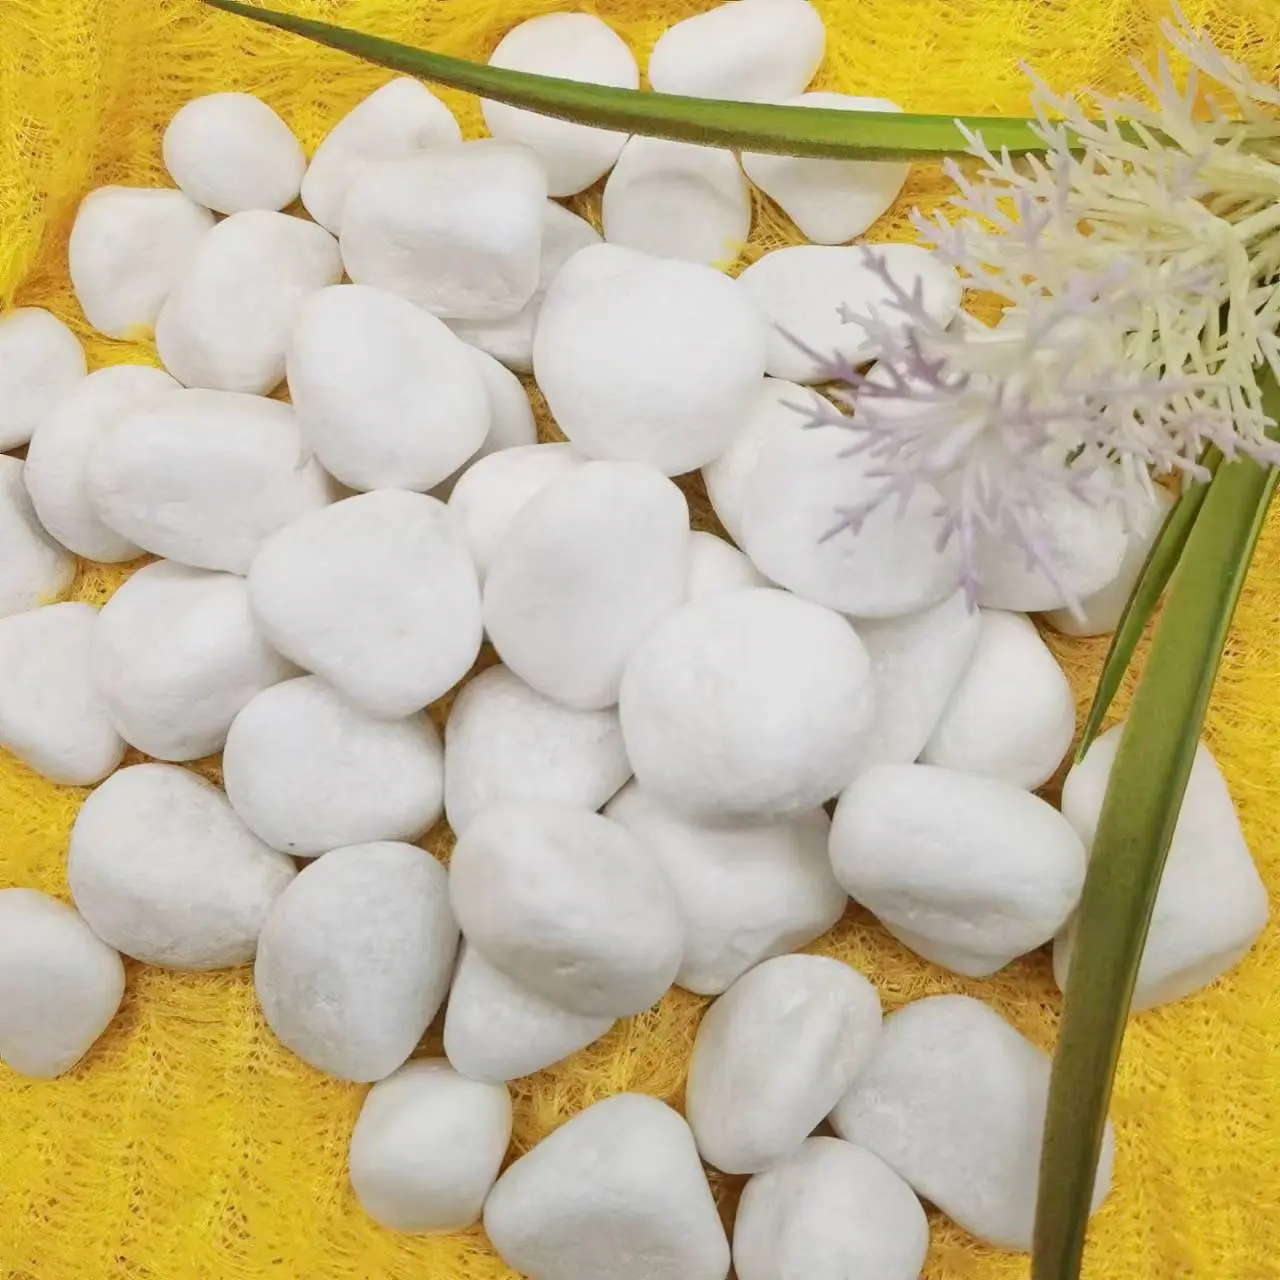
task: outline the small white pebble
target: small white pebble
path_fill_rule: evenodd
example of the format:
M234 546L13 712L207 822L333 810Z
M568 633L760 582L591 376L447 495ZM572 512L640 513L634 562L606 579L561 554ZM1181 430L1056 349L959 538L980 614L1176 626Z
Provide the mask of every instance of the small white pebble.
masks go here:
M999 780L1033 791L1051 778L1069 750L1075 729L1075 698L1064 671L1025 615L985 609L979 611L979 632L972 658L953 692L919 758L926 763Z
M82 786L98 783L119 765L125 749L91 676L90 657L99 612L89 604L66 602L0 618L0 744L49 780L65 785Z
M830 822L822 809L814 809L786 820L743 827L719 828L697 825L663 807L634 782L622 790L605 808L605 814L632 832L662 866L677 897L685 923L685 955L675 983L700 995L718 995L758 962L800 949L827 931L842 917L848 896L833 875L827 848Z
M118 954L96 936L73 908L36 890L19 888L0 889L0 1061L22 1076L51 1079L73 1068L105 1030L120 1005L125 986L125 970Z
M605 240L663 258L672 258L710 265L728 264L737 258L749 235L752 211L749 187L732 152L671 140L636 135L628 140L603 190L602 217Z
M103 608L93 637L92 666L93 679L112 724L128 744L157 759L180 762L194 760L221 750L234 715L259 691L298 673L289 662L269 646L254 620L244 579L232 574L198 570L165 560L143 567L119 588Z
M465 1076L495 1084L524 1077L554 1065L602 1037L614 1024L614 1018L573 1014L525 987L489 964L477 951L464 942L450 992L443 1030L444 1050L451 1064Z
M688 1125L677 1113L656 1098L637 1094L619 1094L595 1103L560 1127L507 1169L491 1192L484 1209L484 1230L504 1263L532 1280L725 1280L731 1263L728 1243Z
M338 848L307 865L276 900L261 930L254 971L255 990L268 1025L285 1046L314 1068L341 1079L363 1082L385 1079L409 1058L447 994L459 933L448 902L448 873L428 852L406 843L381 842Z
M868 1150L830 1137L811 1137L793 1155L751 1178L742 1193L733 1234L733 1263L739 1280L787 1280L802 1275L805 1280L847 1280L861 1275L873 1280L917 1280L929 1247L929 1226L924 1210L911 1188L887 1165Z
M280 402L237 393L181 389L125 413L90 455L85 482L93 514L118 534L152 553L196 567L244 574L264 540L296 518L331 502L333 483L305 449L292 407Z
M712 269L692 263L650 259L589 284L572 284L577 265L609 247L599 246L576 255L549 292L534 340L534 372L557 424L575 447L589 457L647 462L670 476L691 471L723 453L741 426L764 369L769 330L759 310L735 282Z
M302 677L275 685L254 697L239 713L229 731L223 757L224 784L233 807L247 825L272 847L299 857L315 857L337 847L380 841L413 841L424 835L443 811L443 751L436 731L424 714L397 720L375 719L354 707L318 678Z
M820 65L825 47L825 30L817 11L805 0L733 0L677 23L659 38L648 61L648 77L655 92L744 101L772 101L802 93Z
M491 424L490 400L483 377L461 343L441 320L395 295L363 285L337 285L316 292L303 303L288 347L287 368L289 391L303 438L324 467L343 484L358 490L393 489L427 490L447 478L482 446Z
M0 618L32 609L55 600L72 582L75 572L75 561L63 548L52 540L40 524L24 482L24 463L19 459L0 455L0 564Z
M347 272L353 281L386 289L445 319L488 320L515 314L530 300L537 286L546 189L546 176L535 154L525 147L485 139L421 152L412 158L367 165L354 177L342 216L341 249Z
M185 386L261 394L272 392L285 377L288 341L299 310L306 296L341 279L342 266L337 243L324 229L308 221L278 213L251 211L224 219L202 239L186 272L179 278L160 311L155 328L156 349L166 369Z
M1069 823L1048 803L1008 783L920 764L887 764L869 768L841 795L831 829L830 850L836 877L853 898L874 913L895 937L928 960L970 977L986 977L1050 940L1075 910L1084 882L1087 855Z
M587 13L550 13L529 19L508 31L489 58L489 64L499 68L633 90L639 88L639 70L634 56L623 40L600 18ZM626 134L573 124L493 101L481 101L485 124L495 138L528 146L538 155L547 172L549 196L571 196L589 187L609 170L626 140Z
M747 557L729 542L709 532L695 531L691 534L688 552L686 587L686 598L691 599L735 590L772 585L755 568Z
M340 233L344 205L352 183L367 163L407 157L422 150L461 142L461 131L449 108L418 80L401 76L380 87L345 115L318 145L301 184L302 203L314 220L335 235Z
M462 688L451 708L445 731L445 812L455 834L462 834L472 819L491 805L509 800L549 800L593 811L599 809L631 777L616 709L581 711L560 706L534 690L503 666L491 667Z
M192 263L197 248L215 222L214 215L179 191L110 186L92 191L79 206L68 244L68 269L76 297L90 324L98 331L115 338L127 338L151 330L170 291Z
M307 162L301 145L282 119L262 101L251 94L227 92L208 95L191 100L175 114L165 131L162 144L164 164L181 190L195 202L224 215L250 210L279 211L297 199Z
M480 587L465 541L449 508L428 495L396 490L383 490L351 497L298 519L266 541L252 563L248 583L252 608L268 640L290 660L324 678L356 706L373 715L394 718L420 710L447 692L466 674L478 654L482 639Z
M741 273L740 283L766 312L774 328L770 346L767 373L802 383L821 381L827 372L823 364L834 357L855 364L871 360L878 352L856 320L844 318L844 310L865 316L877 308L892 320L884 309L892 294L869 260L872 256L882 261L896 284L908 294L920 289L923 309L935 323L946 325L959 309L963 289L957 273L918 245L888 244L872 246L840 246L802 245L780 248L767 253Z
M491 454L512 448L535 445L538 441L538 429L529 395L519 377L495 357L480 348L464 342L464 351L485 385L490 413L490 427L480 447L447 477L431 490L432 495L447 502L457 481L472 465Z
M742 153L742 166L748 178L778 204L810 242L823 245L843 245L866 230L893 205L911 170L908 163L843 161L758 153ZM887 100L827 92L811 92L785 100L781 105L862 112L901 112L901 107Z
M0 314L0 452L20 447L30 440L35 429L62 396L72 389L86 374L85 354L78 340L68 327L49 312L40 308L22 307Z
M874 690L868 654L844 617L779 590L746 590L707 597L687 603L654 628L634 650L622 680L619 709L625 744L639 783L659 801L695 819L713 824L785 818L818 806L842 790L852 778L874 711Z
M462 1232L479 1222L485 1199L498 1175L512 1132L512 1103L506 1087L465 1078L439 1058L412 1061L373 1087L366 1097L351 1138L348 1163L351 1185L364 1211L381 1227L423 1235Z
M145 366L125 364L96 370L77 384L40 423L28 447L25 482L40 522L61 544L80 556L107 564L130 560L141 554L141 548L104 524L94 511L87 488L87 470L92 452L124 415L181 385L161 370Z
M578 467L542 488L515 516L492 558L484 589L484 627L500 657L520 678L546 696L576 709L598 709L616 704L624 665L639 640L683 599L689 529L687 502L677 486L651 468L628 462L595 462Z
M772 958L749 970L709 1007L699 1027L690 1062L685 1111L704 1161L727 1173L756 1173L793 1154L845 1093L873 1051L882 1024L879 997L871 983L848 964L825 956L791 955Z
M839 1136L876 1154L916 1191L979 1240L1007 1249L1030 1251L1051 1059L982 1002L962 995L941 995L912 1003L888 1018L869 1061L830 1118ZM1110 1188L1114 1135L1108 1122L1093 1198L1095 1210Z
M211 970L243 964L254 957L258 936L271 905L297 873L291 860L263 844L238 818L221 791L195 773L173 765L148 763L121 769L95 790L82 805L71 833L66 874L74 903L94 932L113 948L146 964L185 970Z
M628 831L602 816L564 804L525 800L494 803L476 816L459 837L450 866L451 902L465 938L491 965L559 1006L583 1016L625 1017L649 1008L667 991L680 965L684 942L683 924L671 886L656 862Z

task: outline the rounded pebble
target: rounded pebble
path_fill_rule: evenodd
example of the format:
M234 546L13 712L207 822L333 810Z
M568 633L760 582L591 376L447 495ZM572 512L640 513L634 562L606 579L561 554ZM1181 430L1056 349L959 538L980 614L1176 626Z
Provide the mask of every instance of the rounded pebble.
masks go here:
M0 561L0 618L32 609L56 599L72 582L75 572L75 560L49 537L39 522L24 481L25 464L19 459L0 455Z
M60 398L74 387L86 374L85 354L77 338L60 320L44 309L24 306L0 315L0 452L20 447L30 440L35 429Z
M691 535L688 551L686 586L686 597L691 600L705 596L754 587L766 587L771 584L759 573L746 556L727 541L713 534L695 530Z

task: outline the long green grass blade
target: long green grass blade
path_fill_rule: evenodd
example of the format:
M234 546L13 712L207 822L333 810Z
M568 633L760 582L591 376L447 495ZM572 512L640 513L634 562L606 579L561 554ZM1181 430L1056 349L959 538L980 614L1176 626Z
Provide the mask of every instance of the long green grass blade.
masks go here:
M1042 1161L1032 1268L1033 1280L1078 1280L1095 1170L1129 1005L1157 891L1228 630L1275 486L1278 473L1245 459L1220 465L1185 545L1128 718L1104 800L1077 923L1076 939L1052 1076ZM1280 414L1280 389L1268 375L1264 402L1273 418Z
M1075 759L1079 762L1093 743L1131 662L1136 647L1178 563L1208 492L1208 484L1194 482L1185 488L1168 514L1148 555L1112 637L1083 728ZM1222 455L1212 447L1203 460L1204 465L1215 474Z
M431 52L329 24L231 0L205 0L210 6L274 27L422 79L578 123L741 150L844 159L936 158L964 151L965 142L955 117L848 111L731 102L625 90L505 70ZM999 117L962 117L960 123L978 133L995 153L1006 147L1012 154L1045 150L1027 119Z

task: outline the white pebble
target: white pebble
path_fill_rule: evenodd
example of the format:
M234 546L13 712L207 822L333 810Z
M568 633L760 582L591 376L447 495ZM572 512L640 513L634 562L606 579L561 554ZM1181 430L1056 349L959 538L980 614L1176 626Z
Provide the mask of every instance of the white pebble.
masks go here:
M352 1187L365 1212L378 1224L391 1230L421 1234L438 1234L464 1231L479 1221L485 1200L497 1177L510 1140L513 1104L505 1087L465 1078L439 1058L410 1062L369 1090L350 1140L349 1170Z
M1156 899L1131 1007L1135 1012L1183 998L1209 985L1241 960L1268 922L1268 894L1250 855L1222 773L1204 743L1199 743ZM1067 776L1062 792L1062 812L1088 848L1092 846L1110 773L1123 729L1118 725L1099 737L1082 760ZM1054 979L1064 988L1075 944L1074 920L1054 943Z
M686 598L691 599L741 589L770 586L769 582L755 568L747 557L729 542L709 532L694 531L691 535L688 551L686 586Z
M1041 799L1003 782L921 764L884 764L867 769L840 797L831 829L830 847L835 876L854 899L873 912L894 936L926 959L970 977L986 977L1053 938L1077 906L1084 881L1087 857L1081 841L1060 813Z
M955 271L918 245L886 244L872 247L801 245L774 249L742 272L740 283L766 312L774 328L770 346L767 373L802 383L821 381L828 373L826 365L833 357L855 364L870 361L878 350L856 319L845 319L845 308L854 315L867 316L876 308L887 321L894 322L895 314L885 309L893 294L872 264L871 257L881 260L895 283L908 294L919 288L924 311L936 322L945 326L959 309L963 287Z
M173 765L148 763L121 769L95 790L82 805L71 833L66 875L75 905L96 934L116 950L150 965L187 970L210 970L242 964L253 959L260 930L273 902L296 875L293 861L263 844L236 815L221 791L195 773Z
M489 430L491 416L488 390L477 366L466 356L464 346L441 320L395 295L362 285L336 285L313 294L303 303L288 347L287 372L290 395L304 440L325 468L342 483L357 490L390 489L427 490L449 476L481 447Z
M1107 585L1079 600L1080 617L1069 608L1052 609L1044 613L1045 621L1057 632L1072 636L1091 636L1111 633L1116 629L1151 548L1177 496L1166 488L1157 487L1154 500L1142 504L1126 526L1126 548L1117 574Z
M601 236L590 223L549 199L543 209L543 226L537 285L532 296L519 310L508 316L486 321L450 321L450 326L459 337L496 358L513 371L527 374L532 372L533 346L536 327L546 293L566 262L580 250L601 243Z
M248 578L250 602L267 639L286 657L323 678L359 708L372 715L391 718L409 715L436 700L462 679L476 658L482 641L480 588L463 536L447 506L427 495L397 490L383 490L351 497L302 517L267 540L253 562Z
M79 303L92 327L108 336L123 339L151 330L171 289L188 268L202 239L216 222L211 212L179 191L107 185L92 192L81 202L71 231L68 252L69 275Z
M605 814L632 832L663 868L679 902L685 925L685 953L675 983L700 995L718 995L760 961L799 950L831 928L843 916L848 896L833 875L827 848L830 822L822 809L814 809L787 820L747 827L717 828L696 825L664 808L635 783L624 788L606 807Z
M89 604L67 602L0 618L0 744L43 776L61 785L93 785L117 768L125 750L91 677L90 656L99 612Z
M512 523L529 501L550 484L582 466L585 460L568 444L552 443L521 446L503 450L472 465L457 482L449 498L449 504L467 544L482 585L493 560Z
M876 689L875 725L865 744L862 758L865 765L909 763L919 758L971 663L980 636L979 610L970 607L963 591L957 591L940 603L918 612L888 619L855 619L855 628L870 656Z
M280 210L297 199L306 166L304 149L285 123L266 103L247 93L211 94L191 100L177 112L165 130L162 146L164 163L177 185L195 202L224 215L249 210Z
M535 374L558 426L579 451L591 457L643 461L670 475L691 471L723 453L742 424L763 372L769 332L760 312L734 281L714 270L696 264L654 259L588 284L550 290L533 343ZM564 280L580 261L600 251L591 248L577 255L561 276Z
M747 590L690 601L650 632L635 650L623 676L619 708L626 748L639 782L659 801L693 818L712 823L761 821L788 817L816 807L842 790L853 776L874 712L874 687L867 653L845 618L778 590Z
M881 1012L877 991L860 973L840 961L824 956L792 955L771 958L747 972L711 1005L700 1024L690 1061L685 1110L703 1160L726 1173L756 1173L793 1154L851 1086L874 1048L880 1030Z
M884 491L885 480L877 473L878 462L865 453L850 453L858 438L848 427L829 425L800 431L778 430L763 445L746 484L741 520L743 548L759 570L776 583L831 609L861 617L893 617L921 611L952 595L960 582L961 562L955 538L940 546L944 527L940 495L927 482L916 483L905 502L892 495L864 516L858 528L839 528L841 510L872 502Z
M340 233L343 210L352 182L369 162L403 158L425 149L461 142L461 131L450 110L424 84L412 78L402 77L392 80L367 97L338 122L317 147L301 184L301 201L313 219L335 235Z
M687 502L675 485L649 467L627 462L596 462L579 467L546 486L518 512L492 558L484 589L484 628L506 666L539 692L574 709L598 709L616 704L623 669L633 649L646 633L683 599L689 525Z
M72 389L85 375L87 366L84 352L78 340L68 327L49 312L40 308L22 307L0 315L0 452L20 447L30 440L35 429L62 396Z
M979 611L979 632L972 659L958 683L919 758L927 763L999 780L1033 791L1051 778L1069 750L1075 729L1075 698L1065 674L1031 622L1024 615L985 609Z
M535 155L524 147L487 139L425 151L411 158L368 165L355 177L343 211L341 245L347 272L354 281L384 288L445 319L486 320L512 315L527 303L537 287L547 177Z
M203 571L163 560L142 568L120 587L102 610L93 639L91 672L111 723L126 742L150 756L167 761L190 761L220 751L234 716L258 692L297 673L290 663L269 646L254 620L244 579L232 574Z
M778 204L810 242L823 245L844 244L868 229L893 204L909 176L910 165L902 162L868 162L829 160L760 153L742 153L742 166L748 178ZM902 108L889 100L826 92L811 92L787 99L780 105L876 113L900 113Z
M742 101L767 101L788 98L803 91L821 64L825 46L825 30L815 8L803 0L733 0L675 24L658 39L648 62L648 77L655 92Z
M301 305L308 295L339 280L343 270L336 240L317 224L278 213L252 211L231 216L220 223L202 239L188 268L173 287L158 316L155 328L156 349L166 369L185 386L261 394L270 393L285 378L288 341Z
M470 821L455 847L450 868L451 900L465 938L491 965L564 1009L586 1016L625 1017L649 1008L668 990L680 965L685 937L678 905L668 880L644 847L621 826L599 815L562 804L524 800L493 804Z
M547 291L547 297L557 303L632 270L651 267L656 259L639 251L597 240L594 244L584 245L566 259Z
M512 800L547 800L593 811L599 809L631 776L615 708L583 711L562 707L534 690L503 666L494 666L463 687L451 708L445 732L445 812L454 833L461 834L476 815L494 804Z
M39 520L51 535L75 554L103 563L119 563L140 556L142 549L104 524L94 512L87 489L87 468L93 451L124 414L149 403L154 397L179 388L180 384L158 368L126 364L99 369L79 382L40 423L28 447L25 482Z
M963 995L942 995L914 1002L887 1019L870 1061L830 1117L838 1135L875 1153L926 1200L980 1240L1004 1248L1028 1251L1031 1244L1051 1059L983 1003ZM1095 1210L1110 1188L1114 1136L1109 1121L1092 1201Z
M84 481L93 513L114 532L153 553L194 567L245 573L263 541L291 521L331 502L333 483L306 450L290 405L244 394L201 390L180 390L125 413L90 455Z
M816 391L789 381L766 377L758 385L752 396L740 427L723 453L702 466L702 473L710 500L721 523L737 545L743 546L743 511L745 506L747 483L765 445L777 436L801 432L821 412L832 408Z
M403 1064L415 1048L447 994L459 933L448 902L448 873L430 854L408 843L380 842L337 848L306 866L275 902L261 930L254 971L255 990L268 1025L285 1046L314 1068L341 1079L364 1082L383 1079Z
M246 824L271 846L299 857L315 857L337 847L381 841L413 841L424 835L443 811L443 751L433 724L422 714L399 720L376 719L357 709L318 678L303 677L275 685L256 696L239 713L229 731L223 757L224 784L230 801Z
M672 258L710 265L728 264L737 258L750 233L752 211L750 189L732 152L672 140L636 135L628 140L603 190L602 218L605 240L663 258Z
M928 1250L929 1230L924 1210L911 1188L880 1159L863 1148L827 1136L808 1138L795 1154L751 1178L744 1189L734 1226L733 1257L738 1280L849 1280L860 1275L872 1280L917 1280Z
M499 68L633 90L639 88L639 70L634 56L623 40L597 16L584 13L553 13L537 16L517 25L503 37L488 60L490 65ZM492 101L482 101L484 122L494 138L526 145L537 154L547 172L549 196L564 197L583 191L606 173L614 163L627 135L578 125Z
M675 1112L654 1097L622 1093L596 1103L567 1122L512 1165L498 1181L485 1206L483 1226L503 1262L533 1280L725 1280L730 1266L729 1246L687 1123Z
M24 481L24 463L18 459L0 455L0 562L0 618L32 609L56 599L72 582L75 571L75 560L49 537L39 522Z
M0 889L0 1061L21 1076L49 1079L59 1076L75 1065L104 1031L119 1007L125 988L125 972L118 954L98 938L73 908L36 890L19 888Z
M601 1038L615 1024L613 1017L579 1015L559 1007L494 968L475 949L464 943L452 984L443 1030L444 1050L451 1064L466 1077L496 1083L517 1079L545 1069Z

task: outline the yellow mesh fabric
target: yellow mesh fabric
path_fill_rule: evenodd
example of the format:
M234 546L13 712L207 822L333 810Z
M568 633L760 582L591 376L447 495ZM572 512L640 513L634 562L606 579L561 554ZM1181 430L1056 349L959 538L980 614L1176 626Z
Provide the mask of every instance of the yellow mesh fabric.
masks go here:
M128 993L116 1022L83 1064L59 1082L26 1082L0 1066L0 1278L27 1280L494 1280L509 1274L477 1232L435 1240L403 1237L376 1228L361 1213L345 1180L345 1147L364 1089L328 1080L284 1052L261 1022L247 970L205 975L174 974L130 963ZM257 92L281 113L309 147L387 73L202 8L193 0L0 0L0 302L47 305L85 338L92 366L155 357L151 348L107 341L88 331L67 287L64 248L78 199L103 182L165 183L158 147L163 124L189 96L227 88ZM1113 1104L1118 1133L1115 1191L1094 1222L1087 1274L1095 1280L1263 1280L1280 1275L1280 934L1273 925L1241 966L1207 993L1132 1023ZM1129 58L1153 53L1163 0L818 0L830 35L820 86L892 98L909 110L1019 113L1025 105L1024 59L1054 86L1134 87ZM1273 520L1246 591L1211 713L1209 730L1264 877L1280 889L1280 529ZM514 1086L518 1152L592 1101L625 1089L678 1101L702 1000L674 990L654 1012L627 1022L573 1061ZM850 961L875 981L888 1008L934 992L965 990L990 1002L1043 1047L1052 1045L1059 1001L1043 954L1023 960L983 984L950 978L903 951L856 910L816 948ZM571 4L533 0L291 0L295 10L453 53L483 57L516 21ZM49 785L0 752L0 882L63 894L66 837L83 793ZM1187 0L1188 15L1208 25L1224 51L1272 77L1280 65L1280 7L1275 0ZM1027 1275L1026 1259L981 1247L935 1215L928 1280L1009 1280ZM604 0L593 6L643 54L669 22L706 6L705 0ZM880 239L905 235L904 208L943 200L946 188L936 171L917 169L897 211L875 229ZM1105 642L1054 640L1083 703ZM72 594L101 603L129 570L84 566ZM752 252L796 238L778 211L759 201ZM471 135L480 127L475 102L446 93ZM716 1192L728 1214L740 1185L720 1178ZM425 843L443 854L449 836L442 830Z

